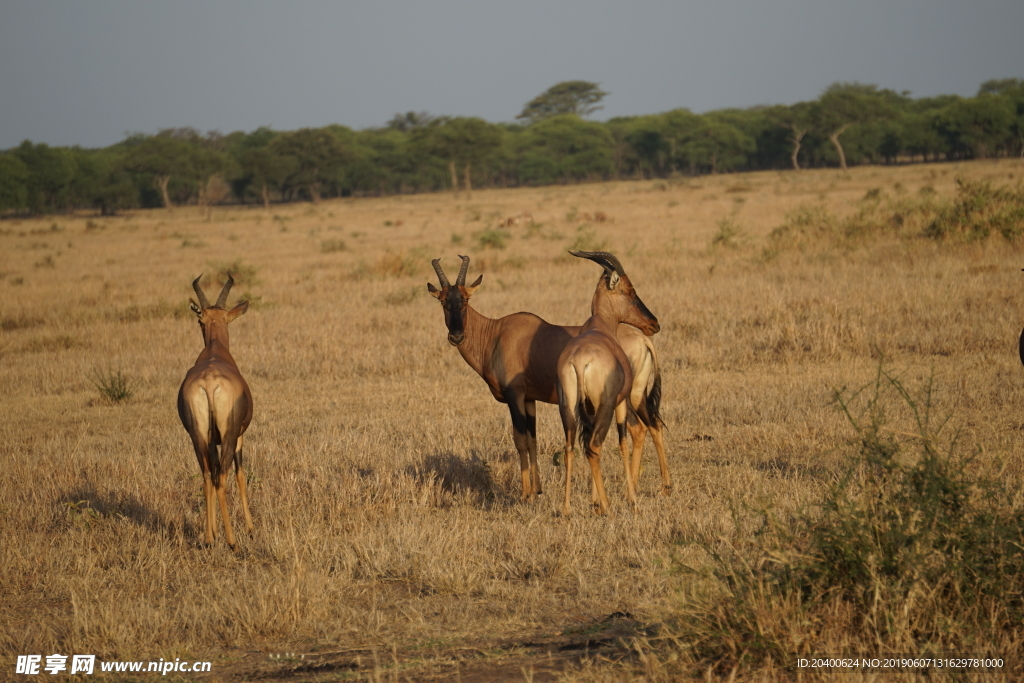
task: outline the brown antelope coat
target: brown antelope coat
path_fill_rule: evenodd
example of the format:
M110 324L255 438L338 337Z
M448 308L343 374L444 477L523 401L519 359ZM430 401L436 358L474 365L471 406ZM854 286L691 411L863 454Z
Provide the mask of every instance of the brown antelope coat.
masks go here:
M536 402L557 404L557 359L570 339L578 335L582 327L553 325L531 313L522 312L495 319L483 316L470 305L470 298L482 282L482 274L471 286L465 284L470 258L461 255L462 263L455 285L451 284L440 266L440 258L431 261L441 285L440 290L428 283L428 291L443 305L449 341L485 382L496 400L509 406L513 430L513 436L521 464L523 499L531 499L541 492L536 445ZM645 432L650 429L662 464L663 493L671 489L661 436L659 412L660 384L656 355L649 339L633 327L622 325L618 331L621 344L643 380L634 391L639 422L631 421L629 429L634 441L634 458L637 470ZM625 425L619 425L620 442L624 439Z
M252 531L253 527L247 500L244 472L242 468L242 447L243 435L251 421L253 404L251 393L229 350L228 324L247 311L248 302L241 302L229 311L224 308L233 280L230 275L215 305L211 306L196 279L192 284L200 303L192 302L192 309L196 314L204 337L204 347L192 368L187 372L178 394L177 405L180 420L190 437L201 469L206 505L205 544L211 544L216 536L215 528L214 495L218 499L227 543L234 550L235 542L226 497L226 474L234 462L236 479L247 530Z
M592 313L579 335L567 343L559 358L557 367L559 408L565 434L565 456L566 482L563 514L569 516L574 443L578 434L592 472L592 501L599 514L607 514L609 507L600 466L600 448L614 415L619 423L625 420L630 409L629 399L633 388L633 369L617 338L617 329L621 323L632 325L648 336L661 330L658 321L639 298L618 260L608 252L569 252L576 256L593 260L604 267L592 301ZM635 504L635 491L632 470L622 438L620 439L628 499Z

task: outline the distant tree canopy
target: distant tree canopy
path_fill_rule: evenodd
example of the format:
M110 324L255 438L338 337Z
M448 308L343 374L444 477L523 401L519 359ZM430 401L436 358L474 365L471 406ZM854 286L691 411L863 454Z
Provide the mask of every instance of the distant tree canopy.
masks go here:
M531 123L562 114L574 114L585 118L591 113L602 108L598 104L608 93L600 90L598 84L578 80L561 82L553 86L527 103L516 118L526 120Z
M472 117L442 118L432 119L428 124L415 128L414 139L422 152L448 161L453 191L459 187L457 165L464 166L465 192L471 192L471 167L475 164L480 163L501 145L501 133L497 127L479 118Z
M558 83L527 104L518 118L524 123L493 124L476 117L434 116L423 111L398 114L381 127L357 131L338 125L281 132L264 127L251 132L201 134L193 128L164 129L153 135L136 134L104 149L61 148L27 142L0 153L0 213L40 214L90 208L107 215L135 207L209 206L220 201L261 204L268 209L273 202L318 201L323 197L357 196L514 186L580 182L617 178L648 178L765 169L835 167L871 163L925 162L1014 156L1024 158L1024 79L1008 78L984 81L975 97L945 96L918 98L860 83L834 83L815 100L787 105L720 110L697 114L683 107L659 114L614 118L602 123L585 120L606 94L594 83L579 80Z

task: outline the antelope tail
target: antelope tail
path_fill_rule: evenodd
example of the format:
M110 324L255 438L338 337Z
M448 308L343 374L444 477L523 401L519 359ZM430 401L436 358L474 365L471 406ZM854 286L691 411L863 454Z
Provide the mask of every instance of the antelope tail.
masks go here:
M578 427L577 434L577 438L581 448L585 452L593 434L594 430L594 416L581 409L585 399L582 395L576 403L574 410L575 417Z
M660 415L660 406L662 394L660 371L655 376L652 386L645 399L647 413L653 427L663 427L665 423Z
M588 414L584 407L585 402L588 401L585 384L585 374L588 370L588 366L584 364L583 368L575 368L576 384L576 399L574 407L574 415L577 426L577 440L584 452L590 442L594 429L594 415Z
M585 453L589 448L590 444L595 442L599 445L604 441L613 418L613 414L616 406L615 399L618 392L610 378L606 378L604 384L600 390L601 394L597 408L592 414L585 409L588 402L593 408L593 402L588 394L586 386L586 376L589 366L585 366L582 372L578 372L578 390L579 394L575 408L575 415L579 426L578 435L580 444ZM615 371L621 376L621 368Z
M220 460L217 454L217 444L221 441L218 437L218 429L216 423L216 416L212 404L207 397L210 406L208 410L209 420L208 428L209 450L208 464L213 482L218 482L221 468L220 465Z

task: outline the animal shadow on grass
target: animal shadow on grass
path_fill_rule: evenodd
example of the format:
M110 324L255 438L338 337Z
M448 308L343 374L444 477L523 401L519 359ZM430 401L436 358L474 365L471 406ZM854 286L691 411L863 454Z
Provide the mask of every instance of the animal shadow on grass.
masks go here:
M468 460L449 452L428 454L419 465L410 466L408 472L422 485L427 485L431 482L436 482L445 498L441 505L449 505L459 498L467 499L471 504L484 507L490 507L500 500L504 502L508 495L495 483L490 464L474 452Z
M113 520L124 519L138 526L162 536L173 538L177 536L187 539L199 539L199 531L183 517L179 522L165 520L162 516L133 495L123 492L100 493L91 482L87 481L82 485L58 497L58 504L67 520L73 524L81 524L87 527L108 523Z

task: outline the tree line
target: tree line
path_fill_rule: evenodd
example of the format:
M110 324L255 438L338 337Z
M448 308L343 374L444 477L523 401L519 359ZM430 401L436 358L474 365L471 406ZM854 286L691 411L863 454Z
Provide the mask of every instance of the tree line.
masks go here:
M251 132L201 134L193 128L165 129L154 135L135 134L107 148L53 147L28 141L0 153L0 212L41 214L93 207L105 215L136 207L210 206L219 202L258 203L317 201L324 197L381 195L485 187L530 186L609 179L648 178L755 170L1005 157L1024 157L1024 78L986 81L974 97L946 96L919 98L861 83L835 83L814 100L795 104L719 110L698 114L682 108L658 114L613 118L603 123L586 120L606 94L594 82L572 81L557 84L526 104L515 123L491 123L479 118L440 116L414 112L398 114L384 126L357 131L341 125L280 132L264 127Z

